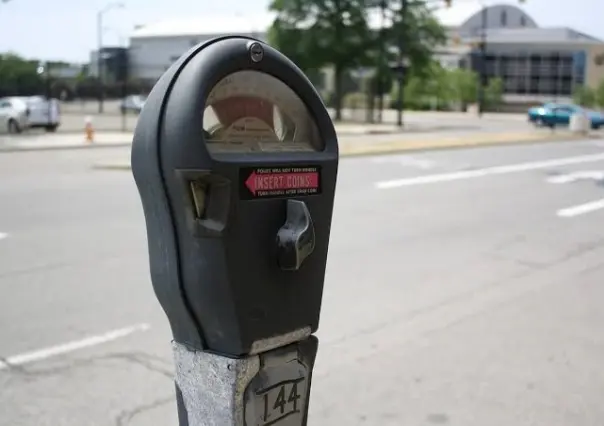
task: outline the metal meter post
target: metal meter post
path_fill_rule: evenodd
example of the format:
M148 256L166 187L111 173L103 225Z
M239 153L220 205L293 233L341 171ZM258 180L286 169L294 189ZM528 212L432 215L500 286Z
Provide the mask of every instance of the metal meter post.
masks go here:
M176 389L180 424L192 426L212 425L229 426L306 426L312 373L319 342L313 334L318 328L338 165L338 143L331 118L312 84L290 60L271 47L250 37L229 36L210 40L191 49L164 74L152 90L139 117L132 147L132 169L142 202L146 221L152 283L157 297L168 318L172 330Z

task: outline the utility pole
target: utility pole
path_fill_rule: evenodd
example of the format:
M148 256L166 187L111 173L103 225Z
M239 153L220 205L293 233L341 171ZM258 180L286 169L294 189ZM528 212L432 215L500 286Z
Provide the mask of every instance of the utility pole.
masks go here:
M51 79L50 61L40 62L37 68L37 73L44 81L44 89L46 101L47 113L47 126L51 126L52 116L52 102Z
M97 59L98 81L99 85L98 112L103 113L104 96L104 92L103 53L102 54L103 46L103 40L102 35L103 32L102 21L104 10L102 10L97 13Z
M398 71L398 85L397 108L397 125L403 128L404 89L405 81L405 66L407 35L407 28L406 28L408 8L408 0L401 0L400 19L400 25L398 33L399 39L398 48L399 46Z
M378 106L378 122L382 123L384 104L383 106L384 96L384 73L385 69L384 65L386 62L385 46L386 42L385 37L385 29L386 7L386 0L380 0L380 11L381 17L378 52L379 52L377 78Z
M484 111L485 103L485 89L487 77L486 68L487 33L488 23L488 9L483 2L481 13L481 30L479 48L479 54L480 58L479 63L479 73L478 102L478 114L481 118Z
M103 15L113 8L123 8L125 4L121 3L109 3L104 8L97 12L97 60L99 88L99 107L98 112L103 113L105 89L104 84L104 68L103 45Z

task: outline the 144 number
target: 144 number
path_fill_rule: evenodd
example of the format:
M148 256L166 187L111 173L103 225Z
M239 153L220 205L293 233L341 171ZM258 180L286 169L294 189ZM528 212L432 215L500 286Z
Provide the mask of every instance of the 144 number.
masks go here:
M295 413L300 412L300 402L301 396L299 392L299 381L293 381L284 383L263 394L264 402L264 406L263 419L266 424L273 424L283 418Z

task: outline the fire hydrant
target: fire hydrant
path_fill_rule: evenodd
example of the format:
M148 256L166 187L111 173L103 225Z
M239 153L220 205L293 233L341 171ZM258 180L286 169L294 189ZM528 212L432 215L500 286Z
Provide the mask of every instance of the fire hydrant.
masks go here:
M94 129L92 123L92 118L88 115L85 120L85 130L86 142L90 143L94 142Z

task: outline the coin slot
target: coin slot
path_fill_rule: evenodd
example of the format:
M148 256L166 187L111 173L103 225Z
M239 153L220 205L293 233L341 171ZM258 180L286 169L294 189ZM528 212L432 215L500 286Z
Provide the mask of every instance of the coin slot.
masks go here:
M222 176L199 170L181 170L176 171L182 180L182 193L185 198L186 212L187 221L192 232L196 235L201 237L212 236L219 236L223 231L227 224L231 194L230 185L230 180Z
M207 206L209 199L210 187L207 182L191 181L190 183L190 187L195 210L195 214L197 219L205 219L207 215Z

